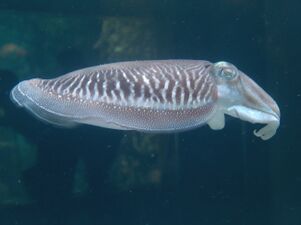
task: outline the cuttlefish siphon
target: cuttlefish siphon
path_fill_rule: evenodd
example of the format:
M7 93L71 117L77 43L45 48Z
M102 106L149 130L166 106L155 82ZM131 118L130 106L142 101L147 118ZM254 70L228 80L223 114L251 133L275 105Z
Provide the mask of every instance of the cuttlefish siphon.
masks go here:
M263 128L253 133L265 141L275 134L280 122L280 111L276 103L264 90L245 74L230 63L221 61L216 63L200 60L158 60L156 61L143 61L121 62L94 66L75 71L53 79L32 79L23 81L16 85L11 92L11 99L19 106L24 107L40 119L61 126L72 126L78 124L88 124L108 128L124 130L136 130L144 132L176 132L194 128L207 124L214 130L222 129L225 124L225 114L253 123L266 124Z

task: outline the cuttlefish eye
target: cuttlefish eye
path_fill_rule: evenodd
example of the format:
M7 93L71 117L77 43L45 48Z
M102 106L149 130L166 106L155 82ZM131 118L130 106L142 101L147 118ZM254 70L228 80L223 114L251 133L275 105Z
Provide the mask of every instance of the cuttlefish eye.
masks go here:
M233 65L227 62L221 61L222 62L218 62L213 65L213 74L219 78L226 80L231 80L235 79L238 75L238 73L237 68Z

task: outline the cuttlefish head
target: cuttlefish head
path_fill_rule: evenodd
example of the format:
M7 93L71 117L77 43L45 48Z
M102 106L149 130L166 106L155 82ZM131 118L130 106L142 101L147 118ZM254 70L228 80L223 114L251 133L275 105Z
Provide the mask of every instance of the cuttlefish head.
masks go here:
M231 64L226 62L218 62L212 65L210 72L215 78L218 89L218 110L224 113L248 122L255 123L265 124L267 125L257 131L255 129L254 134L264 140L271 138L275 134L280 123L280 111L276 102L257 84L250 78Z

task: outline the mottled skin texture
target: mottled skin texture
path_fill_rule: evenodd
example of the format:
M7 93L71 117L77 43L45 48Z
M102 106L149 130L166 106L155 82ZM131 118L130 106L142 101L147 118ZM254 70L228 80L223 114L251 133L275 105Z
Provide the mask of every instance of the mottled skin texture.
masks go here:
M253 81L231 64L224 62L213 64L207 61L197 60L160 60L158 61L139 61L115 63L92 67L72 72L57 78L48 80L40 79L33 79L19 83L11 92L11 97L13 101L29 110L39 118L59 125L69 126L80 123L89 124L108 128L137 130L151 132L168 132L185 130L200 126L206 123L213 129L222 129L224 125L224 113L253 123L267 123L267 126L255 134L263 139L267 139L274 135L279 125L280 113L277 105L272 98Z

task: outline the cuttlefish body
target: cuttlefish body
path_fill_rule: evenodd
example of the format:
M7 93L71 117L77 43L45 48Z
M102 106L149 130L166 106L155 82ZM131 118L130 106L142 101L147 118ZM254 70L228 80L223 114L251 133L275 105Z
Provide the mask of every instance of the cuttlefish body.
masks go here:
M200 60L159 60L157 61L143 61L123 62L101 65L78 70L53 79L32 79L23 81L16 85L11 92L11 99L18 105L26 108L39 118L48 122L62 126L72 126L78 124L87 124L109 128L127 130L135 130L147 132L172 132L186 130L207 124L213 129L222 129L225 124L225 114L253 123L267 124L258 131L254 131L255 135L265 140L270 138L275 134L280 122L280 111L275 101L260 87L251 79L232 64L225 62L212 63Z

